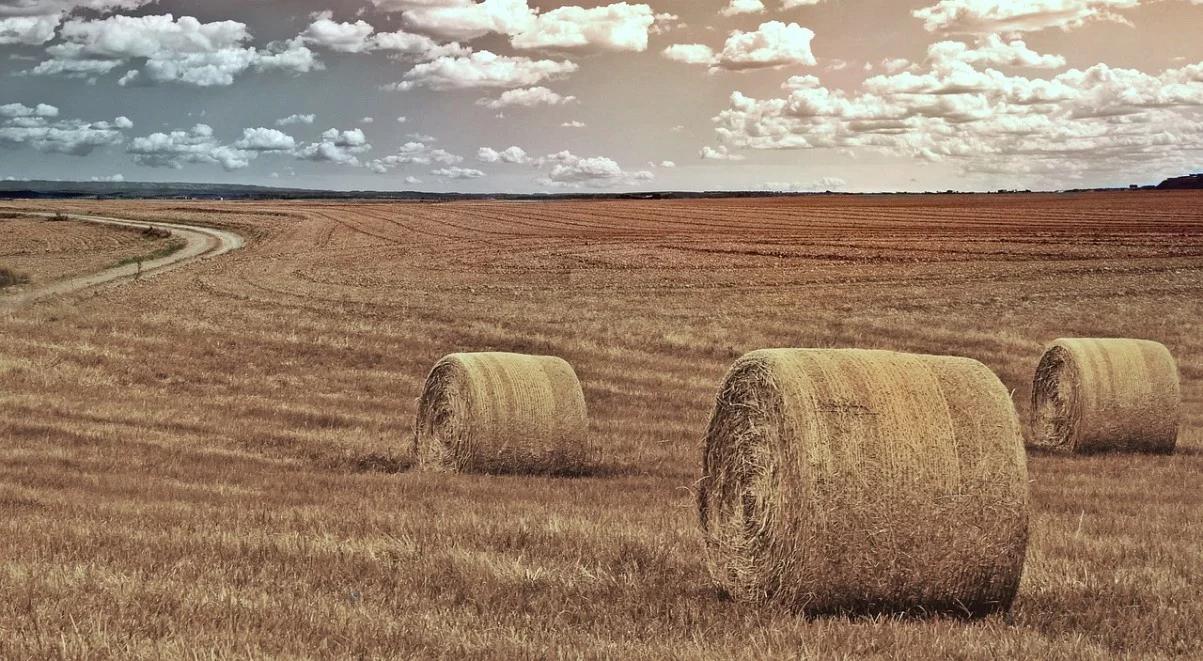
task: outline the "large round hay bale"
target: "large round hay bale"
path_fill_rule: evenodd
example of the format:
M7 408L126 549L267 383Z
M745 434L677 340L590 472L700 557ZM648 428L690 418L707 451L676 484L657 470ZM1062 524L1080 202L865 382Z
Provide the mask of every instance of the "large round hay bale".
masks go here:
M446 356L431 369L419 403L415 434L415 452L420 467L436 470L512 473L569 471L585 457L584 444L588 425L583 389L572 367L561 358L503 353L463 353Z
M811 614L951 613L974 617L1009 608L1016 592L1025 558L1029 515L1026 461L1019 422L1007 390L990 370L976 360L863 350L778 349L753 352L736 361L721 387L705 443L699 507L710 570L718 585L736 599L777 605Z
M1031 423L1034 444L1084 453L1114 450L1168 453L1174 450L1177 438L1180 401L1179 375L1174 358L1164 345L1145 339L1058 339L1048 347L1037 368L1033 385Z

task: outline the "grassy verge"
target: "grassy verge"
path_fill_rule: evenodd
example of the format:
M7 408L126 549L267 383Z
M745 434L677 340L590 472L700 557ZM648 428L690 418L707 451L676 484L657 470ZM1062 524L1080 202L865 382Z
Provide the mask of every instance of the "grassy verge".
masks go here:
M23 273L17 272L9 268L0 266L0 289L16 285L29 283L30 279L28 275Z
M165 258L177 252L182 249L187 245L184 239L176 237L172 239L162 247L148 253L129 257L121 260L112 265L111 268L116 268L141 263L149 262ZM149 234L147 238L153 238Z

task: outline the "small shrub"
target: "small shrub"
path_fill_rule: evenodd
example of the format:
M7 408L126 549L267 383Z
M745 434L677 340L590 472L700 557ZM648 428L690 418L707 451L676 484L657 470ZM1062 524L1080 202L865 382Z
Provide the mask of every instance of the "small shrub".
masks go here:
M26 274L14 271L6 267L0 267L0 288L4 288L10 286L30 283L30 278Z
M147 226L141 233L142 237L148 239L159 239L168 238L172 236L171 230L152 226Z

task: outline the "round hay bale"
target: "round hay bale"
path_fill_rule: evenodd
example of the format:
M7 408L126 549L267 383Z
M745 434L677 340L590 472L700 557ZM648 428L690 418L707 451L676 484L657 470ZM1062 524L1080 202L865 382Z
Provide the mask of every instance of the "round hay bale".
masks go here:
M560 358L502 353L462 353L446 356L432 368L419 402L415 434L415 453L420 467L433 470L508 473L566 472L583 460L588 421L582 387L571 365Z
M1039 446L1066 449L1080 453L1111 451L1173 452L1176 444L1181 396L1177 366L1169 350L1162 344L1147 340L1078 338L1057 340L1048 347L1037 368L1033 385L1031 419L1033 442Z
M705 442L698 504L711 574L721 588L735 599L775 605L810 614L948 613L974 617L1009 608L1016 592L1026 553L1029 513L1026 462L1019 422L1007 390L989 369L975 360L863 350L778 349L752 352L734 363L721 388Z

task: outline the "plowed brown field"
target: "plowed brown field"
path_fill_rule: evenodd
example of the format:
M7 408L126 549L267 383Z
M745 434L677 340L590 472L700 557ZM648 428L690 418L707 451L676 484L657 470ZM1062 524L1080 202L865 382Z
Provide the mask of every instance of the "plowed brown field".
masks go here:
M821 197L753 200L406 204L106 202L55 203L54 208L116 217L219 224L248 238L246 249L134 283L0 314L0 658L64 656L485 656L732 657L873 655L906 658L1201 656L1203 646L1203 196L1192 192L1052 196ZM980 622L818 619L814 621L730 603L714 592L702 565L692 489L700 465L699 445L718 383L735 357L757 348L851 346L971 356L997 370L1026 417L1031 376L1045 343L1060 336L1131 336L1161 340L1179 358L1184 398L1179 452L1172 456L1030 457L1035 512L1025 577L1012 615ZM428 368L446 352L500 350L559 355L574 364L586 391L601 466L578 479L428 475L408 471L415 401Z

